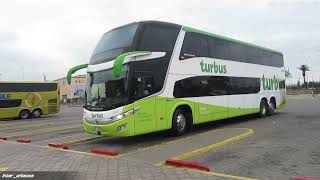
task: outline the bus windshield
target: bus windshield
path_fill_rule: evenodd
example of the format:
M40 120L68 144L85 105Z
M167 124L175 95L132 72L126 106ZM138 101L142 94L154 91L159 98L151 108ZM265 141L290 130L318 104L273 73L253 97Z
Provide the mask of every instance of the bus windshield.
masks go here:
M114 59L116 57L126 51L129 50L132 44L135 33L138 27L138 24L131 24L129 25L114 29L104 34L94 50L90 62L90 64L96 64Z
M124 64L123 68L122 73L119 78L113 75L112 69L108 69L103 71L95 72L88 73L87 77L86 90L86 108L89 110L108 110L116 108L126 104L128 101L128 91L127 84L128 66Z

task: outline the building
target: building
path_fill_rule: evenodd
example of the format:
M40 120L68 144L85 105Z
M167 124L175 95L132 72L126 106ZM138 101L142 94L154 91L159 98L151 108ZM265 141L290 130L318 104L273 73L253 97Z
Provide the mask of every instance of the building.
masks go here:
M77 100L82 99L84 98L85 90L85 82L86 76L84 75L79 75L72 77L70 86L67 82L67 77L61 78L53 81L58 82L58 83L60 87L60 98L62 103L66 103L71 100L69 99Z

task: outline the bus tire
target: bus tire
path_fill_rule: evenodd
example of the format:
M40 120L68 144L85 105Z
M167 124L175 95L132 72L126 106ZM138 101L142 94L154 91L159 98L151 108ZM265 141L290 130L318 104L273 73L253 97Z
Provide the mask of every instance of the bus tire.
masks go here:
M188 117L189 117L185 111L183 109L179 108L175 110L172 120L172 133L174 136L178 136L182 135L187 131L189 122L187 121L189 121Z
M21 110L19 114L19 118L22 119L26 119L30 117L30 111L28 110Z
M269 115L273 114L276 108L276 103L274 98L271 98L270 101L268 109L267 115Z
M267 115L268 109L268 105L266 101L265 100L261 100L260 105L259 117L262 118L266 117Z
M32 116L34 118L40 118L42 114L42 113L41 109L35 109L34 111L33 109Z

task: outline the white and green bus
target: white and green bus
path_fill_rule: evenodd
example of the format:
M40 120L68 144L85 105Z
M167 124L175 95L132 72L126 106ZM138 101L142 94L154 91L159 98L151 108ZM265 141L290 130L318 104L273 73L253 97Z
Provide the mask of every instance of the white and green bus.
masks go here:
M42 115L54 114L60 112L60 89L57 82L48 82L26 81L0 81L0 118L17 118L25 119L33 117L38 118Z
M86 94L85 92L86 102L84 106L83 118L84 128L87 133L108 136L130 136L169 129L176 135L183 134L196 124L239 116L257 113L264 117L285 105L285 81L283 56L281 52L192 28L170 23L154 21L143 21L122 26L114 29L104 34L94 51L89 64L82 64L70 69L68 73L68 79L76 71L83 68L87 68Z

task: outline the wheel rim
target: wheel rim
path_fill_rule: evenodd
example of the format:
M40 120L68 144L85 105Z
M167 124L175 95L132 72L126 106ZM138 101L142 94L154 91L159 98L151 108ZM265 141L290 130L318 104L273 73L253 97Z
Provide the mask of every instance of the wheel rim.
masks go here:
M262 108L261 112L264 116L266 113L266 106L264 105L262 105Z
M33 115L35 116L33 117L39 117L40 116L40 112L38 111L34 111Z
M274 103L270 103L269 105L271 113L272 112L273 112L275 108L275 107Z
M186 117L185 119L184 115L180 114L177 116L177 130L181 132L182 131L185 129L186 123Z
M26 111L22 111L24 112L21 112L21 118L25 119L26 118L28 117L28 113Z

